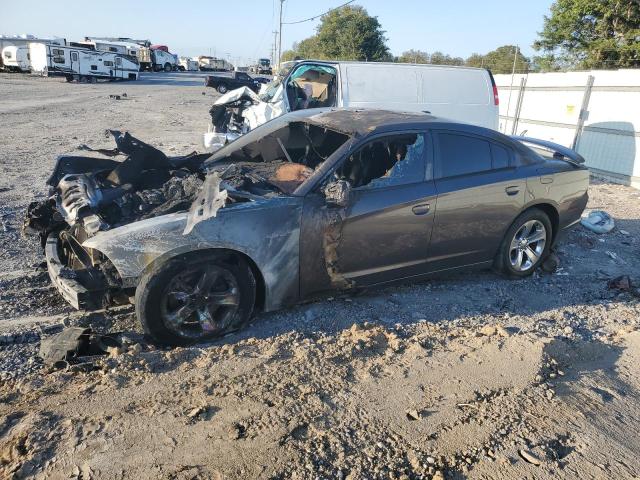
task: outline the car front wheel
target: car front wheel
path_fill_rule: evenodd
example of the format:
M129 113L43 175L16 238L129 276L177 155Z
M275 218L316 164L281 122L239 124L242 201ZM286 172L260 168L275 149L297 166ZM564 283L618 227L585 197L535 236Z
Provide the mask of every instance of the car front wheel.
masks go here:
M228 90L227 86L224 84L220 84L219 86L218 84L217 91L221 94L225 94Z
M247 262L240 257L232 257L206 253L192 255L171 260L152 269L144 275L136 290L135 302L136 312L146 334L158 343L168 345L182 345L195 343L217 337L239 329L247 323L252 313L256 295L256 285L254 276Z
M552 237L552 227L549 218L543 211L534 208L523 212L514 222L506 233L495 261L496 269L513 278L521 278L529 275L542 263L549 253Z

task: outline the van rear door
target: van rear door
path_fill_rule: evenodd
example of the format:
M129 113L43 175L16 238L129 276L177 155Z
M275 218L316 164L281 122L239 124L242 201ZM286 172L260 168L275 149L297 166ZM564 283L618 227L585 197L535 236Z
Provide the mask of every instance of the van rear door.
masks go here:
M473 124L494 130L498 130L498 107L489 71L482 69L429 65L358 63L340 64L342 83L342 106L347 107L377 108L404 111L423 112L461 122Z
M453 67L420 68L422 102L433 115L438 116L497 130L499 123L499 117L498 106L495 102L493 86L489 72L483 69L458 68Z

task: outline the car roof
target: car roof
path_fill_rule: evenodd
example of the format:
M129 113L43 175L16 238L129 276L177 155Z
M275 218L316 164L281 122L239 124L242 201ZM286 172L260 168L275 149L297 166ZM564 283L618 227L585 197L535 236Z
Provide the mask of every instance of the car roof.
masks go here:
M452 120L445 119L421 112L407 112L378 109L346 108L333 108L329 109L307 110L308 114L304 116L297 115L291 121L301 121L352 135L360 136L367 135L375 131L389 131L407 129L418 129L432 127L448 128L486 134L493 131L485 128Z

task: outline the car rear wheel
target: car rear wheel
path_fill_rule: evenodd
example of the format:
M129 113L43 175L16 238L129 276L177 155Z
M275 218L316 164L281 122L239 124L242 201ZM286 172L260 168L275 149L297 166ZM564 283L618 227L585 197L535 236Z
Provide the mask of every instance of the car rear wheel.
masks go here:
M220 84L219 86L218 84L217 91L221 94L225 94L228 90L228 86L227 88L226 84Z
M247 323L252 313L256 295L256 282L250 267L243 258L208 254L194 254L189 256L171 260L151 270L144 275L136 291L135 304L136 312L145 332L158 343L168 345L182 345L195 343L217 337L239 329Z
M523 212L513 223L506 233L494 263L497 270L512 278L520 278L530 275L544 260L548 255L552 238L552 227L548 216L542 211L534 208Z

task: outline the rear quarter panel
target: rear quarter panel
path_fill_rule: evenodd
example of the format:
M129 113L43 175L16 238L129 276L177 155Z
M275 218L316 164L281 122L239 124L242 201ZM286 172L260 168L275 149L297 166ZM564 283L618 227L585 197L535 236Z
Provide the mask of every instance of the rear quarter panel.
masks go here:
M561 160L548 160L542 164L529 167L534 171L527 181L527 207L542 203L552 204L557 210L559 215L559 228L563 229L579 221L588 201L589 171L584 167L578 167Z

